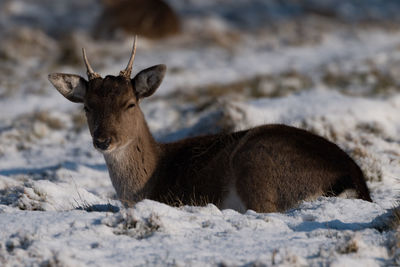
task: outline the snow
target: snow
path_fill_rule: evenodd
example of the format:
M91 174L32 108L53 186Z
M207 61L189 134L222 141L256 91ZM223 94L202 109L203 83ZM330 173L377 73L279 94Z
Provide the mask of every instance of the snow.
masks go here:
M79 262L84 266L92 264L94 259L103 266L127 263L134 266L175 264L179 265L208 266L219 264L235 265L253 262L266 262L307 264L307 257L311 262L317 262L317 255L340 262L348 257L340 255L339 248L351 240L358 240L360 264L382 257L387 257L387 250L381 247L385 240L380 232L374 229L374 218L382 212L379 205L358 200L320 198L314 205L309 204L283 214L260 214L250 211L243 215L232 210L220 210L211 204L205 207L191 207L173 208L157 202L145 200L137 204L134 209L123 210L112 215L102 212L68 211L31 212L21 211L9 213L1 221L10 226L6 234L2 233L2 239L16 244L14 249L22 253L33 254L42 247L49 249L48 253L64 264L71 264L71 260ZM369 215L355 214L350 218L348 214L355 210L370 209ZM54 251L68 243L69 249L61 249L62 257ZM22 242L33 242L24 251L20 247ZM16 223L21 216L29 216L29 220ZM23 258L21 263L26 264L30 259Z
M67 101L47 81L48 72L65 72L85 75L79 49L84 46L94 69L103 75L116 74L125 66L131 47L131 36L121 36L114 40L95 40L88 35L101 9L97 1L4 0L0 5L0 161L0 266L164 266L168 265L185 266L378 266L399 264L399 252L395 232L391 227L392 211L398 200L400 169L400 75L400 31L386 28L385 19L398 23L393 14L399 4L395 1L336 1L283 1L237 1L233 6L226 0L210 1L168 1L181 15L185 25L183 35L157 41L140 38L134 68L135 73L154 64L165 63L168 67L166 79L155 95L141 103L150 128L157 140L165 142L201 134L244 129L266 123L282 123L310 130L335 142L355 159L365 173L374 203L357 199L320 197L314 201L305 201L284 213L259 213L249 210L242 214L229 209L221 210L211 204L201 207L173 207L146 199L127 209L117 200L103 158L92 146L92 141L85 123L81 106ZM336 17L331 20L312 17L301 20L310 6L333 11ZM228 92L221 95L206 95L213 86L227 86ZM316 34L316 41L303 41L303 35ZM362 24L363 19L375 19L370 26ZM287 28L289 33L274 31L274 27ZM303 87L300 77L306 77L309 82ZM257 81L263 89L253 93ZM280 88L285 88L285 93L274 95ZM362 4L362 13L353 9ZM62 58L68 50L70 59ZM263 18L264 11L272 17Z

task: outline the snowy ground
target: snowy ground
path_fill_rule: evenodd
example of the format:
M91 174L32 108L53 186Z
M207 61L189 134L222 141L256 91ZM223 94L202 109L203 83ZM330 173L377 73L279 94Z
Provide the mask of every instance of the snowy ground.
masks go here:
M143 102L142 106L151 129L158 141L170 141L194 135L242 129L266 123L283 123L311 130L337 143L358 162L366 175L374 203L353 199L322 197L312 202L306 202L284 213L259 214L249 210L244 215L231 210L220 210L211 204L205 207L173 207L147 200L140 202L132 209L124 209L116 198L102 156L93 149L81 106L66 101L46 80L49 72L67 72L85 75L80 50L84 45L95 70L103 75L116 74L127 64L132 38L123 35L113 40L95 40L88 34L101 9L97 1L1 0L0 6L0 151L0 265L9 266L252 266L379 266L400 264L399 242L391 225L392 211L398 197L400 170L400 33L396 19L400 7L398 1L328 1L304 1L304 7L292 1L236 1L234 6L225 0L213 1L169 1L183 17L184 29L182 35L159 41L139 39L134 72L161 62L168 66L167 76L155 96Z

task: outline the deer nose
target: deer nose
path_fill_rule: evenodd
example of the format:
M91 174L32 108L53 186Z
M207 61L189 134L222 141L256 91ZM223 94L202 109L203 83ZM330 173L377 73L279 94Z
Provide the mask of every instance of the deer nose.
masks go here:
M106 150L109 146L111 142L111 138L110 137L108 138L95 138L94 141L94 146L99 149L104 150Z

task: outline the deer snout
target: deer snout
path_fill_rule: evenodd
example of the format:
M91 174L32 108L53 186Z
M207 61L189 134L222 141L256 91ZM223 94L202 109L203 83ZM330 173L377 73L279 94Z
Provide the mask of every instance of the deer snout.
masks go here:
M107 150L109 147L111 143L111 138L109 137L107 138L94 138L93 141L95 147L101 150Z
M101 134L100 131L96 130L93 135L93 143L95 147L96 148L102 150L106 150L109 148L112 141L112 138L104 134Z

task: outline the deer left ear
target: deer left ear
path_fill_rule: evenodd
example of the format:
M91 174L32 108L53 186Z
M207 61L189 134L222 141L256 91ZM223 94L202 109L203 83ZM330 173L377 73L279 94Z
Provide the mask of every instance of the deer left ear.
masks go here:
M166 69L166 65L160 64L161 65L156 65L141 71L131 80L136 95L138 99L150 96L153 94L160 85L165 75Z
M72 74L54 73L48 75L48 79L53 85L64 97L73 102L78 103L82 103L86 94L87 86L87 81L80 76Z

